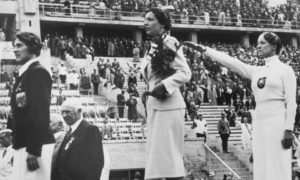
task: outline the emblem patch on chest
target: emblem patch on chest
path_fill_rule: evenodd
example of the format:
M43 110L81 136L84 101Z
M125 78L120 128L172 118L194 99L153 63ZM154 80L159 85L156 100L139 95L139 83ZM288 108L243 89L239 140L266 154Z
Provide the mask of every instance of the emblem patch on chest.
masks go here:
M16 94L16 102L18 107L25 107L27 105L27 101L26 94L25 92L20 92Z
M263 78L259 78L257 82L257 87L261 89L264 88L266 81L266 77L261 77Z

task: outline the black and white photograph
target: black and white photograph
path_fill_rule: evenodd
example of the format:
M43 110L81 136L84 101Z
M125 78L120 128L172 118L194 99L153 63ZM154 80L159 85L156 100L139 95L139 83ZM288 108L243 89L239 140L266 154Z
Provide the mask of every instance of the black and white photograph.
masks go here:
M300 0L0 0L0 180L300 180Z

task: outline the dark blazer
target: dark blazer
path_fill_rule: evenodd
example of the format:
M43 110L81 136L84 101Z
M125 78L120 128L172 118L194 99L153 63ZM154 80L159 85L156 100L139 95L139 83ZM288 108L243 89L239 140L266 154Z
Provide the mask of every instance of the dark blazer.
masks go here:
M11 98L12 122L7 124L11 124L11 128L13 131L13 148L18 149L26 147L26 151L33 155L40 156L41 154L42 145L45 144L54 143L55 142L53 134L49 129L50 117L51 90L52 86L52 80L50 75L46 69L37 62L33 62L28 68L21 76L17 78L12 91Z
M72 133L71 138L68 139L66 136L60 145L57 145L58 151L55 159L53 159L53 164L51 176L51 180L99 180L101 175L102 170L104 163L104 159L102 143L102 137L100 131L97 126L91 124L84 120L79 124L77 129Z

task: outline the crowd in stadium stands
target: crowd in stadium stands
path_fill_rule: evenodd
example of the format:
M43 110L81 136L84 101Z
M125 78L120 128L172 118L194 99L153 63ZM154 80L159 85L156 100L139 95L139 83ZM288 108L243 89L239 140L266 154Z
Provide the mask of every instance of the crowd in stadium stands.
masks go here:
M146 9L153 7L160 7L164 6L172 10L172 16L176 24L177 23L181 23L181 19L187 16L190 24L192 24L197 20L197 16L203 16L202 20L215 25L234 25L241 26L242 24L245 26L256 26L273 27L275 24L277 28L286 26L290 27L291 25L299 27L300 16L299 9L300 7L289 1L285 4L280 5L276 7L268 7L264 0L259 0L240 1L240 5L237 0L229 0L225 1L221 0L156 0L149 1L143 0L95 0L93 1L88 1L91 8L92 14L97 14L96 11L108 9L117 11L138 12L145 12ZM55 0L54 3L64 3L66 14L70 14L71 3L69 1ZM72 4L79 4L84 1L75 0ZM121 14L115 14L116 19L120 18ZM129 13L122 13L122 17L131 14ZM43 2L49 2L49 0L43 0Z
M71 38L64 36L56 35L58 34L52 35L49 34L45 36L44 41L45 45L50 48L52 57L53 56L59 57L63 60L67 59L66 58L66 53L76 58L85 58L89 53L92 57L94 61L94 56L117 57L135 57L135 61L139 61L139 57L144 54L147 47L147 41L139 43L127 38L121 37L89 37L91 38L83 37Z

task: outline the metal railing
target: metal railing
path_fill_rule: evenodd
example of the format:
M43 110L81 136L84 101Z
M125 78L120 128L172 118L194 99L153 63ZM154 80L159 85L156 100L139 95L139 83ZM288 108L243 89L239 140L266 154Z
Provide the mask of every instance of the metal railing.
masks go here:
M233 176L233 180L242 180L242 179L232 168L217 155L212 149L205 144L203 144L203 145L205 149L207 161L207 163L210 169L213 166L212 164L215 162L216 159L218 163L219 161L222 165L224 167L223 169L218 169L220 173L221 171L223 176L223 174L228 174L228 172L231 172ZM225 167L225 172L223 172L223 170ZM218 175L217 173L216 175ZM244 178L243 180L245 180Z
M71 4L71 6L67 8L62 4L50 3L39 3L40 14L45 16L67 18L76 18L106 20L114 21L117 20L121 21L138 22L144 22L144 12L132 12L115 10L106 8L107 9L101 9L97 7L92 6L88 4ZM174 24L206 25L220 26L239 27L245 27L268 28L296 29L300 29L300 21L277 21L270 19L264 19L242 18L237 15L231 18L227 17L221 15L217 17L206 15L208 16L185 15L181 14L177 14L171 13L171 17Z

